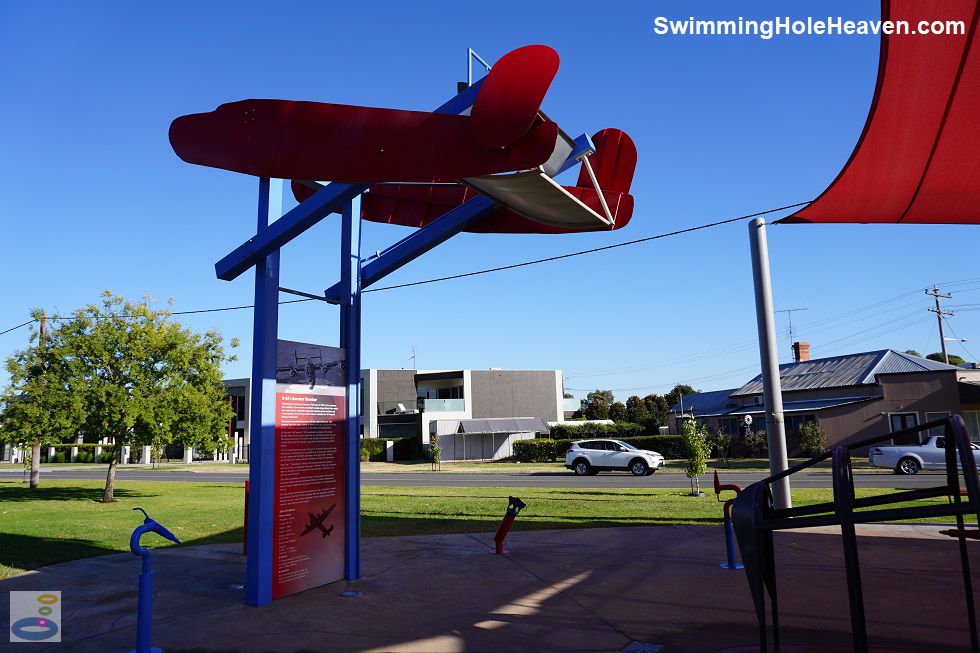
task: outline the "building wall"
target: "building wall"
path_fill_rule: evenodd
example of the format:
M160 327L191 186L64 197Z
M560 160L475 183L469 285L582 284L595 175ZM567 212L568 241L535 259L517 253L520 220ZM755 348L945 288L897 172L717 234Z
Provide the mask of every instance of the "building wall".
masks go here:
M472 370L472 417L477 419L482 418L513 417L537 417L547 421L563 421L564 415L560 371L488 370Z
M818 424L828 433L828 445L851 442L891 432L890 413L916 413L918 425L926 422L926 414L943 412L958 413L962 410L960 403L955 370L928 373L882 374L878 378L882 399L828 409L817 413Z
M961 413L965 408L961 406L956 370L879 375L875 385L787 392L783 393L783 402L822 398L867 396L871 400L802 413L787 413L785 417L795 414L814 414L818 424L828 435L828 446L857 441L891 432L890 415L894 413L915 413L918 425L927 422L927 413ZM722 417L706 417L697 420L713 430L718 430ZM764 429L764 416L761 412L753 416L755 429ZM737 406L752 405L751 397L735 397ZM676 416L671 416L671 431L676 432L679 427ZM794 447L791 434L787 433L790 449Z

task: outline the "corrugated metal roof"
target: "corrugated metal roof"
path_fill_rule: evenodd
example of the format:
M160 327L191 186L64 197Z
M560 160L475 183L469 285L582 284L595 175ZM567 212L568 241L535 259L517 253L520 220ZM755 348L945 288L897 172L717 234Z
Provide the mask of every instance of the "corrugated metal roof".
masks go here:
M673 406L671 408L672 412L681 412L681 403L685 412L689 412L693 410L695 415L724 412L728 406L729 398L735 391L735 389L722 390L705 392L701 392L685 396Z
M888 349L786 364L780 366L780 376L783 391L804 390L862 385L874 383L876 374L948 370L956 370L955 366L945 364ZM760 394L764 391L760 374L734 392L733 396Z
M522 417L520 418L497 418L460 420L456 432L462 434L520 433L535 432L549 432L549 427L544 420L532 417Z

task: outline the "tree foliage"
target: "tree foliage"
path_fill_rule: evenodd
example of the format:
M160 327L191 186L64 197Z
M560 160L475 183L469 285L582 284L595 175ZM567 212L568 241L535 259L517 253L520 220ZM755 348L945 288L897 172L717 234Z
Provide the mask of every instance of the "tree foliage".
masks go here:
M665 399L669 408L679 401L682 395L685 396L698 393L699 392L687 384L677 384L671 391L664 395L664 399Z
M596 389L595 391L589 392L585 399L581 400L581 412L586 419L610 419L610 410L611 406L614 402L614 396L612 391Z
M69 372L64 363L51 355L50 339L42 336L40 328L32 328L28 349L15 352L6 362L5 366L10 378L9 384L0 395L0 441L27 449L29 453L25 461L30 460L31 487L36 489L39 479L40 447L64 442L74 437L83 411L82 398L71 391L68 384ZM41 324L45 318L41 309L35 309L30 313L36 324Z
M953 365L960 365L966 362L962 357L954 354L947 354L948 364ZM941 352L935 352L927 355L925 358L942 363L946 362Z
M105 290L100 305L90 305L75 311L71 318L56 321L42 347L33 346L12 356L7 365L12 380L4 395L3 429L22 433L41 426L60 439L81 432L90 441L107 437L113 440L107 447L114 454L109 466L103 500L112 502L115 468L123 446L155 446L175 442L210 450L225 443L225 427L233 414L223 394L221 363L227 359L219 332L195 333L173 321L168 310L153 310L148 301L130 302ZM32 422L40 411L16 408L36 403L38 407L68 406L55 422ZM42 364L41 384L33 383L26 369Z
M802 454L806 456L816 456L826 451L827 435L815 422L807 422L800 426L798 433L799 444Z
M688 462L686 470L687 477L691 479L692 489L692 494L700 493L698 477L706 472L707 467L706 463L710 453L710 446L708 442L708 433L704 426L697 425L694 420L685 420L682 427L682 435Z
M610 406L609 413L609 418L616 422L620 422L627 421L627 410L625 405L621 402L616 401Z

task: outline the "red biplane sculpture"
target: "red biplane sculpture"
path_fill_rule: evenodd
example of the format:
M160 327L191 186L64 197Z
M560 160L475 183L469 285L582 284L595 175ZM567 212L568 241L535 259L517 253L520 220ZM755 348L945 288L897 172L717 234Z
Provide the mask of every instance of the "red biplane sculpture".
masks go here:
M320 180L372 184L363 198L362 217L371 221L421 227L480 193L500 204L498 210L466 230L480 232L555 233L622 228L632 217L633 199L629 192L636 163L636 147L625 132L608 128L589 138L572 139L539 109L559 66L558 53L544 45L531 45L509 52L494 65L482 83L467 116L300 101L256 99L224 104L212 112L178 117L171 126L170 138L174 151L186 162L258 176L293 180L293 192L300 202L314 193ZM576 186L561 186L552 178L581 160L583 164Z

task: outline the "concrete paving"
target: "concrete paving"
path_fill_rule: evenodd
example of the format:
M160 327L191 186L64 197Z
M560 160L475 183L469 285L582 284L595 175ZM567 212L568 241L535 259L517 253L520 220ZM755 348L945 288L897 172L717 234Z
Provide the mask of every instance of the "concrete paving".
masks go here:
M619 651L705 652L755 644L757 631L744 574L720 569L724 551L721 528L675 526L511 532L505 557L490 555L491 534L371 538L364 540L363 579L351 584L342 581L282 599L265 608L249 608L243 602L244 559L235 545L168 548L155 553L156 581L154 644L171 653L345 651ZM869 631L873 645L907 651L966 651L969 645L957 543L930 526L863 527L860 547ZM0 614L7 614L8 590L59 590L63 591L62 644L21 646L32 651L123 652L134 648L138 559L128 553L59 564L0 582ZM783 640L785 644L850 646L850 627L839 534L815 532L785 532L776 535ZM975 569L980 569L980 545L970 544ZM341 596L347 589L361 592L357 598Z

